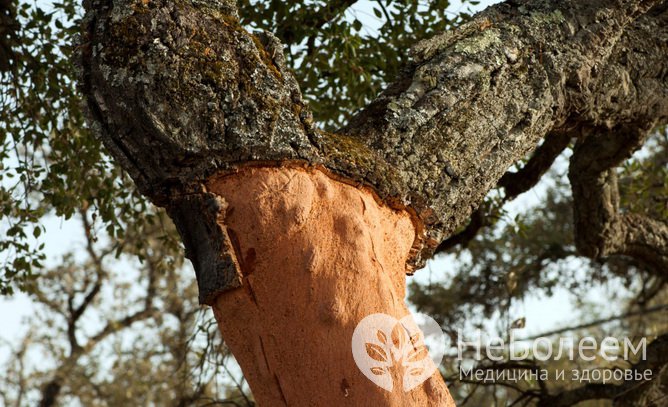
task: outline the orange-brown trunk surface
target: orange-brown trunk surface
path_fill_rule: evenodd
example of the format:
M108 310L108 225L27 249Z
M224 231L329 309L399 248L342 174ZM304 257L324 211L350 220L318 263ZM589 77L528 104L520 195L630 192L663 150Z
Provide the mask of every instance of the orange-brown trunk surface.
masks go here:
M415 228L408 213L391 209L377 202L371 192L339 182L314 169L280 168L247 168L235 174L212 179L207 186L210 191L223 197L228 203L225 224L232 241L243 276L243 286L218 296L213 309L223 336L240 365L258 403L263 406L455 406L438 370L427 380L408 393L397 384L391 392L377 386L360 372L353 358L351 343L354 329L363 318L373 313L384 313L399 319L409 313L404 300L405 292L406 260L415 238Z

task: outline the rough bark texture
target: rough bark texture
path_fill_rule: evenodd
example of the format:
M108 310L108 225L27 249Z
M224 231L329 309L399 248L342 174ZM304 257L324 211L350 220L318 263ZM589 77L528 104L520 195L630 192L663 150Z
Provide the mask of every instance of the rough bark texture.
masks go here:
M417 45L413 50L415 63L373 103L350 122L342 131L364 140L396 166L409 193L407 199L426 224L431 243L437 243L461 224L512 163L526 155L546 133L590 123L611 127L622 122L647 123L667 116L665 61L668 53L665 41L665 6L660 18L653 15L634 22L653 2L629 1L515 1L492 7L476 16L475 20L453 33L445 33ZM639 38L653 38L648 45Z
M513 0L490 8L454 32L440 34L415 46L412 61L394 83L336 134L319 133L285 62L279 41L271 34L250 34L239 25L234 1L168 0L88 0L81 45L81 83L91 122L110 152L130 174L142 192L167 209L175 221L198 274L202 302L215 305L223 332L258 388L252 389L262 398L292 402L295 390L314 391L313 386L300 383L296 365L287 370L270 358L290 348L289 334L314 325L310 340L348 344L350 328L366 311L402 307L403 280L395 274L410 273L430 256L437 245L461 225L512 164L529 153L548 132L574 134L586 149L588 128L601 135L622 129L646 129L668 119L668 5L658 0ZM332 179L368 190L347 193L341 202L375 204L368 197L375 193L380 203L401 212L416 234L401 239L403 259L380 260L392 250L358 253L350 245L366 233L352 220L370 215L351 210L338 221L303 235L301 210L285 191L273 190L283 217L271 220L285 227L279 230L261 220L272 212L245 201L232 204L254 221L255 231L240 235L229 226L241 224L227 205L257 185L243 175L253 167L282 167L282 175L291 174L298 165L310 174L316 168ZM616 217L604 172L612 167L587 168L585 153L573 157L574 196L594 194L598 201L581 204L584 212L601 219L601 230L594 231L593 238L579 238L579 248L594 257L618 250L643 250L647 240L620 246L605 236L623 234L627 243L638 233L654 233L665 245L665 230L658 224ZM323 269L309 275L312 245L323 245L314 252L339 254L330 264L350 262L350 271ZM363 385L342 375L336 356L332 355L321 364L303 367L310 375L321 367L345 389ZM322 350L310 343L300 343L301 362L313 363ZM271 239L294 243L284 258L270 251ZM619 133L622 146L635 143L635 133ZM329 246L324 237L338 235L339 246ZM265 304L260 302L283 284L284 289ZM664 248L649 254L664 262ZM291 304L299 304L298 315L292 314ZM238 191L225 182L236 179ZM310 239L320 231L323 241ZM287 392L281 381L291 381ZM390 210L379 204L377 212Z
M614 255L632 256L648 270L662 278L668 278L668 224L666 219L653 219L637 214L620 212L616 168L643 144L647 135L656 123L665 123L668 110L668 73L666 69L668 42L668 3L664 2L655 8L633 25L623 38L626 44L645 44L649 47L645 57L638 60L638 54L629 51L630 45L615 48L609 59L614 62L601 68L603 80L594 88L595 100L594 111L587 114L597 118L573 130L573 134L578 138L569 169L569 177L573 191L576 247L581 254L593 258L601 259ZM636 65L643 68L633 75L623 68L628 65ZM627 110L611 109L610 105L628 106Z
M83 38L83 88L92 119L105 143L136 181L140 189L160 205L168 206L182 194L202 193L201 184L215 172L228 171L251 162L261 166L296 160L325 168L350 183L370 185L389 206L411 208L421 226L410 263L419 267L441 240L461 224L511 164L528 153L548 131L586 123L611 128L621 123L645 123L666 117L665 38L665 4L643 15L656 1L530 1L493 6L463 28L416 45L413 64L407 67L402 77L336 135L318 133L292 76L285 66L279 43L271 34L250 35L237 22L234 5L226 2L144 1L90 1ZM237 273L230 270L225 280L233 282Z
M547 135L543 142L533 153L529 161L517 172L508 171L498 180L497 187L503 188L505 192L502 203L513 200L518 196L534 187L540 180L543 175L548 171L556 159L568 146L572 136L569 132L558 131ZM447 238L440 243L435 250L435 254L448 251L458 246L465 246L477 236L480 230L493 224L492 215L487 205L481 205L471 214L469 223L462 231Z
M203 304L213 304L216 296L223 291L241 286L241 271L234 251L234 247L230 236L224 223L224 214L228 208L225 201L216 194L207 193L185 195L174 200L169 207L169 213L182 237L186 251L186 257L190 259L195 270L199 289L199 301Z
M406 263L415 234L410 215L404 211L394 211L376 201L372 193L335 181L319 171L296 168L246 169L235 175L212 179L207 185L208 190L224 198L228 205L224 223L233 240L243 277L243 288L225 293L217 297L214 310L226 342L239 362L259 404L268 406L297 405L328 406L408 406L454 406L439 372L435 372L424 384L407 393L402 392L400 375L394 378L395 389L392 393L382 390L364 376L355 364L351 350L351 342L356 325L366 316L381 312L399 319L409 313L404 302L405 293Z

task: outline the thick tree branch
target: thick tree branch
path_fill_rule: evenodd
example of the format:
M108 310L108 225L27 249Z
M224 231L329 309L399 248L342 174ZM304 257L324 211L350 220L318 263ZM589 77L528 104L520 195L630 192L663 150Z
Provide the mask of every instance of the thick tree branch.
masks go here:
M668 93L664 69L668 54L665 3L647 13L659 0L532 1L524 0L493 6L459 29L418 44L413 51L414 59L399 79L336 135L317 132L295 81L284 62L281 44L271 34L251 35L238 24L234 1L201 2L154 0L145 5L132 1L90 0L87 9L81 50L82 84L92 124L113 155L128 170L142 192L158 204L167 206L185 240L189 255L198 270L204 303L218 293L241 284L237 260L229 251L231 240L215 215L203 220L200 213L216 213L223 208L204 186L211 176L228 174L245 165L315 165L345 183L371 186L381 200L395 208L408 208L413 214L418 233L409 264L416 268L430 257L435 247L462 224L512 164L528 154L548 132L566 130L588 123L611 128L623 123L641 125L668 117Z
M620 212L616 168L624 159L628 158L645 140L648 130L644 129L622 127L611 131L599 131L595 129L592 134L585 134L575 147L569 170L569 177L573 193L576 247L581 254L595 259L615 255L626 255L638 259L653 273L663 278L668 278L668 223L637 214Z
M372 104L354 118L342 131L363 139L397 166L411 192L408 199L425 221L443 222L438 229L446 234L455 230L512 163L524 155L550 130L566 131L579 122L604 122L609 126L635 115L634 122L639 123L667 116L665 76L657 72L647 76L648 66L665 66L667 47L661 43L666 38L665 10L635 19L652 4L643 2L517 2L492 7L458 30L420 43L414 49L414 64ZM637 106L622 105L620 96L631 87ZM652 37L651 44L641 44L640 37ZM646 45L652 51L633 53ZM662 59L641 56L658 53ZM617 83L606 78L614 72ZM644 86L654 82L654 90Z
M571 134L564 132L555 132L546 136L545 140L533 153L526 165L516 172L506 172L501 178L496 186L504 188L505 194L501 204L511 200L534 187L552 165L554 161L567 147L571 139ZM495 223L490 217L496 213L489 213L489 208L485 205L481 205L471 214L469 223L464 230L449 237L438 245L434 254L445 252L459 245L466 246L478 233L482 229Z
M554 132L547 135L543 143L536 149L528 162L519 170L515 172L506 172L499 181L498 186L504 188L507 200L511 200L523 193L534 187L542 177L549 169L560 154L567 148L571 138L571 134L567 132Z

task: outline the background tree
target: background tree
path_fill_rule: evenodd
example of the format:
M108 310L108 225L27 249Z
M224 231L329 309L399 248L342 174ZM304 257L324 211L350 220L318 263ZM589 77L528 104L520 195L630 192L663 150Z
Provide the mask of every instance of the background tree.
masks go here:
M39 405L44 406L67 405L97 406L130 404L187 406L192 405L254 405L242 382L234 378L241 373L229 370L230 353L224 348L212 315L196 303L196 287L193 281L182 277L182 258L171 258L167 253L175 251L174 242L164 239L164 235L174 235L173 231L165 230L166 219L162 219L150 228L139 231L129 230L122 242L99 244L96 237L101 231L91 225L90 213L85 209L75 216L82 222L82 233L86 239L86 260L73 253L66 255L60 266L42 271L34 289L36 309L28 331L14 351L16 356L7 360L6 373L0 385L0 398L5 406ZM122 250L123 256L115 259L114 254ZM137 249L139 240L145 244ZM137 255L143 258L140 264Z

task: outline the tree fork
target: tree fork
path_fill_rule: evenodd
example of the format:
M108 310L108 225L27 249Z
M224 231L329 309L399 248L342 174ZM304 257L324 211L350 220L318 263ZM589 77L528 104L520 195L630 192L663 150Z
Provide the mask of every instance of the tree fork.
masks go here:
M80 44L81 85L91 125L114 157L153 202L166 208L178 228L197 274L201 302L214 306L219 325L261 402L297 404L296 392L328 404L365 399L384 404L421 403L448 404L450 399L441 379L435 376L413 393L389 395L363 378L351 363L350 342L353 327L369 312L385 312L402 317L404 276L423 264L440 242L460 226L509 167L532 150L546 133L592 124L608 127L640 124L668 118L667 81L660 68L668 54L665 2L640 0L556 1L517 1L492 7L461 28L417 44L401 77L335 135L318 131L282 54L282 44L270 33L250 34L239 24L234 0L88 0Z

